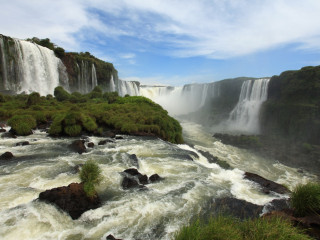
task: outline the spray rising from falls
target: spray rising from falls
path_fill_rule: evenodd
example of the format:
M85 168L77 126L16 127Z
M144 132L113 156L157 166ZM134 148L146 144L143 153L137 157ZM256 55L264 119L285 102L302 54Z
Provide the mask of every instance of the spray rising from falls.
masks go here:
M219 85L214 83L210 83L206 84L189 84L182 87L160 86L141 86L140 91L141 95L149 98L159 104L165 109L172 115L178 115L187 114L196 111L201 108L211 99L215 97L219 96Z
M54 52L49 49L27 41L15 39L12 39L10 43L0 35L0 42L2 75L0 79L0 90L8 90L19 93L23 92L30 93L35 91L40 93L42 95L53 94L53 91L56 86L62 85L67 88L68 86L68 79L65 66L62 64L61 60L54 55Z
M231 131L235 131L244 132L252 134L258 134L260 130L259 123L259 118L260 108L263 102L267 100L267 96L268 84L270 79L258 79L256 80L249 80L245 81L242 85L241 91L238 103L231 113L227 122L227 129Z

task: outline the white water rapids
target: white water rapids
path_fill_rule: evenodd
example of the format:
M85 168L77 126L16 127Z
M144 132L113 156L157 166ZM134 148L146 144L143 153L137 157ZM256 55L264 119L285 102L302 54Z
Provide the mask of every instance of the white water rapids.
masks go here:
M306 173L298 173L296 169L287 167L278 163L254 155L248 151L225 145L213 138L208 130L197 124L186 122L183 125L185 141L195 146L170 144L161 140L127 136L123 139L107 145L98 146L97 143L104 138L90 136L89 140L95 142L95 147L80 155L69 150L66 146L71 143L72 139L47 137L45 133L37 131L31 136L14 139L0 139L0 154L10 150L16 158L9 161L1 161L0 166L0 239L13 240L22 238L26 240L63 239L71 240L88 239L104 239L110 234L126 240L135 239L172 239L174 232L187 223L193 217L197 216L214 199L225 196L231 196L258 204L264 204L280 196L274 195L265 195L259 191L257 185L243 178L244 171L254 172L269 179L285 185L291 188L297 184L313 178L313 176ZM85 212L79 219L73 220L65 213L51 205L37 200L39 193L47 189L67 185L73 182L79 182L78 174L75 169L77 165L82 164L89 159L95 159L102 169L104 180L97 189L102 201L102 207ZM149 176L156 173L165 178L164 181L148 185L148 191L130 190L122 190L121 185L122 176L118 173L133 166L128 158L129 154L136 154L139 160L140 172ZM235 169L231 170L224 170L217 165L208 163L207 159L198 152L198 150L207 151L223 160L227 161ZM15 143L28 140L31 145L15 147ZM198 154L199 158L195 157L194 153ZM193 161L187 159L191 157Z

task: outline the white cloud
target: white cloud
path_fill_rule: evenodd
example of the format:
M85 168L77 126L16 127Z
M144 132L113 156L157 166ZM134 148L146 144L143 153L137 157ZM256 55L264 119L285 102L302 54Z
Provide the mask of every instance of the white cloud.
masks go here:
M116 38L122 36L129 36L158 44L165 44L170 50L162 53L180 57L199 56L205 56L211 58L227 58L244 55L292 43L298 44L300 49L320 50L320 0L245 0L241 1L233 0L154 0L150 1L140 0L93 0L89 1L81 0L57 0L53 1L45 0L11 0L1 2L0 28L1 33L21 38L36 36L41 38L48 37L58 44L70 50L76 50L80 48L79 36L84 40L93 39L97 33L110 38Z

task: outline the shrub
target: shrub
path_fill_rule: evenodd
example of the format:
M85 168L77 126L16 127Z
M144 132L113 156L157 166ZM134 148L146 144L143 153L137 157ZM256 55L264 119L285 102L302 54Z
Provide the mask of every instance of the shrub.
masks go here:
M73 137L81 135L82 129L81 125L76 124L74 125L65 126L64 128L64 132L69 136Z
M107 100L108 102L108 103L112 104L112 103L116 102L119 97L118 92L106 92L103 94L103 98Z
M308 183L304 185L298 185L293 191L291 195L291 205L298 216L304 216L310 213L319 211L320 209L320 184L318 183Z
M58 114L53 117L53 121L49 129L49 134L55 136L56 136L62 133L62 121L64 120L65 114Z
M54 91L54 95L58 101L64 101L69 99L70 98L70 94L66 91L65 91L63 87L59 86L55 88Z
M80 172L80 179L81 181L84 185L84 190L89 197L91 197L95 195L95 185L101 184L100 183L102 179L101 169L100 168L96 162L92 160L88 160L83 166Z
M61 58L65 56L65 50L63 48L59 47L55 48L54 51L55 55L59 58Z
M1 94L0 95L0 102L5 102L6 101L5 97Z
M30 94L27 99L27 106L29 106L37 104L40 102L41 98L40 99L40 94L38 92L34 92Z
M15 132L18 135L24 136L32 134L32 128L35 128L36 126L36 120L30 115L16 115L14 116L8 120L8 124Z

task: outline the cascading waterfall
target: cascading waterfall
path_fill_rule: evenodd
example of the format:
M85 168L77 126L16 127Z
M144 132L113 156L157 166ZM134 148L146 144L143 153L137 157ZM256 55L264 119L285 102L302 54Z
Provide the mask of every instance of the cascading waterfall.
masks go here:
M111 75L110 82L109 91L112 92L116 91L116 89L113 75Z
M231 131L236 131L248 133L253 134L258 134L260 130L259 121L259 116L260 108L263 102L267 100L267 96L268 84L270 79L266 78L264 79L248 80L243 83L238 103L235 107L231 112L229 118L227 122L227 129Z
M93 89L98 85L96 73L95 65L93 63L92 65L92 77L91 75L92 81L92 89Z
M131 96L139 96L140 94L140 87L138 82L132 81L128 81L118 80L118 92L120 96L126 96L124 95L129 94Z
M35 91L40 93L42 95L53 94L54 87L61 85L62 82L64 86L68 81L65 68L60 59L55 56L54 52L49 49L27 41L14 39L8 44L5 44L4 36L0 36L1 59L3 86L0 86L4 90L10 90L14 92L21 93L21 92L30 93Z

